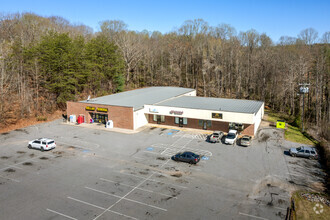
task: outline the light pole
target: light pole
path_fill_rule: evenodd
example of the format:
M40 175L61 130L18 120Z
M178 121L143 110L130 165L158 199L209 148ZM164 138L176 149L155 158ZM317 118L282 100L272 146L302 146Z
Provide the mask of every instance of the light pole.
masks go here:
M309 85L311 84L304 83L303 84L299 84L300 88L299 89L300 94L302 94L303 100L303 106L301 120L302 118L302 132L304 132L304 94L308 93L309 91Z

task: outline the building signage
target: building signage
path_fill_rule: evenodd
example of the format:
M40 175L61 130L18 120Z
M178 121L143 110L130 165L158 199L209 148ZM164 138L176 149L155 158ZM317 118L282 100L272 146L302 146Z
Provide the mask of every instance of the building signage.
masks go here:
M183 113L183 111L178 111L172 110L168 113L176 115L182 115Z
M158 110L155 108L149 108L149 112L152 113L158 113Z
M222 119L223 118L222 113L212 113L212 118L218 119Z
M108 108L97 108L97 111L100 112L108 112Z
M94 111L95 109L95 107L88 106L87 105L85 109L88 111Z

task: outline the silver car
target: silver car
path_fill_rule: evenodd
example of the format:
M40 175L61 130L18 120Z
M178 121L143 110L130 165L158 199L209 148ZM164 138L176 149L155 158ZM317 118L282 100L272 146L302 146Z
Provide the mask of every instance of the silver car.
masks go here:
M224 134L223 132L219 131L214 131L213 134L212 133L209 137L209 142L214 143L219 143Z
M246 146L246 147L251 145L251 143L252 137L247 135L244 135L240 140L240 145L242 146Z
M311 159L317 159L318 157L318 155L315 148L303 146L296 148L290 148L289 152L291 156L296 157L303 157Z

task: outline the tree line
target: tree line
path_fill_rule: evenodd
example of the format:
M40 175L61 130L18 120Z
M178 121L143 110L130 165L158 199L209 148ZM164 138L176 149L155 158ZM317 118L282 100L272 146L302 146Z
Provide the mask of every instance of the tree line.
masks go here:
M84 25L74 25L60 17L44 17L30 13L10 14L0 16L0 65L1 71L0 92L0 121L2 125L20 118L52 111L57 108L65 109L65 101L84 99L89 95L98 96L146 86L178 86L196 89L199 96L262 100L273 110L284 112L294 117L299 125L302 112L302 97L299 93L299 83L310 83L309 93L305 97L305 121L324 136L329 135L330 107L329 96L330 32L326 32L319 38L317 31L312 28L303 29L296 37L282 36L276 44L264 33L260 33L253 29L238 33L231 25L223 24L213 27L202 19L188 20L175 30L168 33L129 30L124 21L108 20L100 22L100 31L94 33L92 29Z

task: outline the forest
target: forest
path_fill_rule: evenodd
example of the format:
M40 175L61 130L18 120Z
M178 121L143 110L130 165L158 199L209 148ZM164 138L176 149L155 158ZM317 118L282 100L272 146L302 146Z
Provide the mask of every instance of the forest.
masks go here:
M297 125L301 126L303 96L299 92L299 85L305 83L309 84L309 92L304 97L305 110L303 115L306 127L313 129L321 136L329 140L330 102L329 98L330 42L330 31L320 36L314 28L307 28L297 33L297 37L283 36L276 43L266 34L253 29L238 33L232 25L220 23L216 26L210 26L204 19L187 20L179 27L168 33L129 30L127 24L119 20L100 21L98 32L82 24L72 24L64 18L55 16L45 17L30 13L17 13L15 14L0 14L0 127L15 123L21 118L36 117L60 109L65 110L66 101L86 99L89 94L93 97L149 86L176 86L196 89L199 96L260 100L264 101L267 108L290 115L294 118Z

